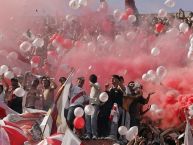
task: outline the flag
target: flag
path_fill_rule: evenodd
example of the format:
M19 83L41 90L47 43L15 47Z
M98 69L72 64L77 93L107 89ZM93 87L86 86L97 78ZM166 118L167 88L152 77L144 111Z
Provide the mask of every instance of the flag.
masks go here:
M63 138L62 145L82 145L82 144L79 138L78 138L68 127L65 132L65 134Z
M4 121L1 120L0 125L0 145L23 145L26 140L27 142L27 137L24 133L22 129L20 129L17 125L10 122Z
M62 140L64 136L64 134L58 133L59 134L55 134L46 138L39 143L37 144L40 145L61 145L62 144Z
M193 137L191 131L191 127L189 122L187 118L186 120L187 122L185 132L184 145L193 145Z
M9 114L19 114L10 108L4 103L0 101L0 119L2 119L8 115Z
M64 128L67 124L66 125L66 120L64 116L64 108L67 108L68 106L68 98L71 84L72 78L72 76L74 72L74 70L72 70L72 71L67 79L65 83L59 90L57 93L56 98L54 104L50 110L49 110L42 123L41 122L41 126L44 137L48 137L49 135L57 132L58 125L59 126L63 126Z

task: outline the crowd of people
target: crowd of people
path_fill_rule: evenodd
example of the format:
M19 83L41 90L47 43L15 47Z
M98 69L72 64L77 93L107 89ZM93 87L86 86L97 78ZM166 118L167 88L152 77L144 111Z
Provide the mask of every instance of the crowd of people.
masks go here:
M81 133L76 134L82 139L96 139L101 138L106 139L110 139L114 140L120 144L125 144L128 142L126 138L118 133L118 129L120 126L124 126L128 129L134 126L138 126L139 132L138 137L128 143L129 145L133 144L148 145L153 145L164 144L173 145L177 144L180 145L183 140L183 136L179 137L184 130L185 123L182 123L182 125L176 128L172 128L165 130L158 128L160 122L154 122L146 116L144 116L146 112L148 112L151 107L150 104L145 111L143 106L148 104L151 96L155 92L150 92L147 97L144 97L143 92L143 86L137 82L132 81L126 84L123 77L118 75L112 75L111 83L105 85L105 87L103 90L98 82L98 78L95 74L91 74L88 80L83 77L77 78L76 84L70 86L70 92L68 97L69 105L65 110L65 115L69 128L77 133L77 129L74 126L73 122L75 118L75 114L74 112L76 108L81 107L83 110L88 103L93 106L95 112L91 115L84 114L85 122L85 127L81 129ZM66 79L65 77L60 77L59 81L60 85L57 87L55 80L47 76L38 77L28 72L23 76L13 78L10 85L5 82L7 82L2 75L1 94L1 101L7 104L10 108L19 113L22 113L24 108L39 109L47 111L52 106L54 102L56 91L65 83ZM23 87L27 93L25 97L19 97L12 93L19 87ZM108 100L105 102L101 102L99 98L100 94L104 91L108 94ZM84 88L85 81L89 81L90 87L90 94L87 94Z

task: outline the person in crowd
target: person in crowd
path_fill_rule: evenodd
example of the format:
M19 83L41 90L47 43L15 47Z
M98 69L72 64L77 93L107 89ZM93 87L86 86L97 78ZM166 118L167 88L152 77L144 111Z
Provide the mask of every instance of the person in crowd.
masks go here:
M119 81L119 86L123 93L126 94L126 86L124 84L124 80L123 76L119 76L120 82Z
M47 111L49 109L50 109L54 101L54 91L57 87L57 86L53 80L50 80L50 78L46 77L43 79L42 78L43 88L42 92L43 96L43 109Z
M16 78L12 78L11 81L11 87L8 88L8 94L7 92L8 97L7 95L8 99L8 106L15 111L19 113L22 113L22 97L19 97L17 96L13 93L15 89L19 88L20 87L19 84L18 80Z
M33 80L31 87L26 96L26 102L25 107L35 109L35 106L36 100L40 100L40 96L41 96L39 89L38 91L39 79L34 79L36 80Z
M97 128L97 121L99 110L100 101L99 100L99 96L101 91L99 83L97 81L97 76L95 74L91 74L93 75L90 75L89 79L90 83L90 94L89 98L90 100L90 104L93 106L94 110L94 114L90 116L91 115L87 115L85 116L86 120L86 134L87 134L85 138L88 139L90 139L92 135L92 139L97 139L98 135Z
M22 86L23 86L26 91L29 91L31 87L31 82L35 79L37 78L31 73L33 72L28 71L26 72L25 73L23 76L20 76L21 80L20 82Z
M86 80L82 77L79 77L77 80L77 85L72 85L70 89L69 100L69 106L68 110L67 117L66 119L70 129L73 130L74 128L73 122L75 118L74 111L77 107L85 108L84 107L84 106L89 100L84 89L83 88L85 81Z
M154 94L154 91L153 93L149 93L147 98L144 98L143 95L143 86L137 83L136 83L133 85L129 84L130 89L131 87L130 93L131 91L131 97L129 98L133 99L132 103L128 106L129 108L129 112L131 120L130 119L130 124L131 128L133 126L138 126L138 127L140 126L140 122L142 115L143 115L151 108L149 107L146 111L142 111L143 109L143 107L146 103L147 105L152 94Z
M60 86L61 86L65 83L67 79L65 77L61 77L59 78Z
M110 122L110 128L109 137L112 138L117 139L117 133L118 127L119 127L121 122L121 118L120 116L122 115L123 107L123 94L124 94L122 90L121 90L119 85L120 83L120 77L117 75L112 75L112 81L111 79L112 86L108 92L109 97L108 102L109 100L109 110L110 108L108 116L110 116L111 109L112 109L115 102L117 105L118 110L117 111L117 122L116 124L111 121Z

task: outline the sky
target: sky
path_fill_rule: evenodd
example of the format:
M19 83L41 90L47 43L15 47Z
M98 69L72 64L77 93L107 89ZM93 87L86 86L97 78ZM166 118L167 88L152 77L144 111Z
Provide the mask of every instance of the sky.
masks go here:
M136 5L140 13L156 13L160 10L159 9L163 8L167 10L167 12L176 12L181 8L187 11L193 11L193 0L173 0L176 2L176 6L173 8L169 8L164 5L165 0L134 0L136 1ZM124 10L124 0L107 0L109 6L110 7L112 12L115 8L116 9ZM99 3L100 0L88 0L89 4L89 7L93 9L94 11L98 7ZM68 3L71 0L65 0L65 7L64 5L66 12L70 9L72 13L73 11L73 10L69 8ZM77 10L73 12L76 13L77 13Z
M158 12L159 9L164 8L170 12L175 12L179 10L180 8L190 11L190 10L193 11L193 0L173 0L176 2L176 6L173 8L167 8L164 4L164 0L136 0L136 3L138 10L139 8L139 12L144 13L153 13ZM108 3L113 6L113 8L125 9L124 8L124 0L108 0Z

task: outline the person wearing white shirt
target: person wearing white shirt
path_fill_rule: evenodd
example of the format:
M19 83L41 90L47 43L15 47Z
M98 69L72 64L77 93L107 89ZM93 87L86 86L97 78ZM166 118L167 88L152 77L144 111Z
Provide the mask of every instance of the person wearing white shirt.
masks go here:
M99 100L99 96L101 92L99 83L97 81L97 76L95 74L91 74L93 75L90 75L89 79L90 83L90 103L93 107L94 108L94 112L92 116L88 115L85 116L86 120L86 137L84 138L89 139L91 139L91 135L93 140L94 139L97 139L98 134L97 131L97 121L99 110L100 101Z
M69 106L67 114L67 122L69 126L69 127L72 131L74 127L73 122L75 118L74 111L77 107L79 107L83 108L84 106L88 101L88 97L86 96L86 92L84 91L83 86L85 81L83 77L81 77L77 79L77 85L71 86L69 96Z

